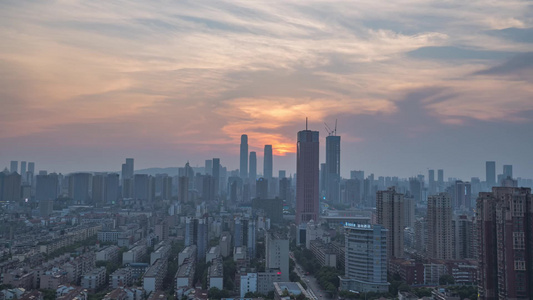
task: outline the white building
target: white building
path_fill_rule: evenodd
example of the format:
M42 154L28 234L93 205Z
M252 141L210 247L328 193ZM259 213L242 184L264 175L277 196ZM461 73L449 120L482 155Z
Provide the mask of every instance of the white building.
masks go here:
M246 293L251 292L257 292L257 280L258 278L257 273L248 273L240 275L240 298L245 297Z
M339 276L340 280L340 290L353 290L359 292L384 292L388 291L389 284L387 281L387 229L380 225L356 224L346 223L345 227L345 276Z

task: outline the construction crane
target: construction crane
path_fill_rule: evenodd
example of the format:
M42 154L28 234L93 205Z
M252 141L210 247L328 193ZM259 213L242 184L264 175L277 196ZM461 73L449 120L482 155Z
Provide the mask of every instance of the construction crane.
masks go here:
M337 118L335 121L335 126L333 130L325 123L323 124L325 124L325 128L329 136L336 136L337 126Z

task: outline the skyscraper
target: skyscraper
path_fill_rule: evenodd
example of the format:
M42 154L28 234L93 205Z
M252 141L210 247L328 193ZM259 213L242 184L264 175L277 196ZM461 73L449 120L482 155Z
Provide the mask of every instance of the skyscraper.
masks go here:
M397 193L394 187L390 187L386 190L376 192L376 203L377 223L382 225L388 230L387 235L387 250L389 259L396 258L402 258L404 251L404 238L403 234L404 228L404 194Z
M452 212L451 197L446 193L440 193L437 195L432 195L428 197L427 219L428 237L427 254L429 258L438 259L453 259L453 249L452 244L453 240L452 223Z
M428 170L428 176L429 190L429 194L432 195L436 193L437 192L435 178L435 170Z
M20 168L20 174L23 182L26 182L26 175L27 169L26 171L27 164L26 166L26 161L21 161Z
M297 165L296 188L296 224L306 223L311 220L317 221L319 210L319 131L305 130L298 132L297 149Z
M10 172L13 173L18 172L18 161L11 161L10 164Z
M268 180L270 181L272 179L273 173L273 164L272 149L272 145L265 145L264 148L264 162L263 169L264 167L263 173L263 177Z
M476 217L478 245L478 287L479 299L533 299L533 199L530 188L504 187L493 187L491 192L481 192L477 201Z
M503 165L503 179L512 178L513 178L513 166L511 165Z
M336 203L340 202L340 145L341 137L334 135L330 135L326 137L326 200L331 201Z
M205 166L204 168L205 174L210 175L212 175L213 161L211 160L205 160Z
M257 163L256 152L252 151L249 155L249 175L250 181L251 183L255 182L255 181L257 177Z
M212 161L212 170L214 186L214 193L215 197L219 195L220 185L221 170L220 159L218 158L213 158Z
M496 185L496 170L495 161L486 161L486 182L488 187L490 188Z
M248 177L248 137L245 133L241 136L240 153L240 176L243 180L244 179Z

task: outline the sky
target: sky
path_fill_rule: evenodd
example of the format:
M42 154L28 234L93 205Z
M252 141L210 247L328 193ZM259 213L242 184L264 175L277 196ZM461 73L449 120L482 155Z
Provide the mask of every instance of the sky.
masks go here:
M240 135L248 134L250 151L258 152L258 171L262 171L263 145L272 143L274 151L274 170L295 171L296 134L305 128L305 118L309 117L309 129L320 131L322 162L325 150L326 122L330 128L337 122L337 134L341 136L341 176L349 177L349 170L364 170L368 174L408 177L434 169L444 169L446 178L484 177L485 160L495 160L500 174L503 164L513 164L515 177L533 178L533 4L529 1L440 1L416 0L394 1L201 1L84 1L78 0L38 1L4 0L0 3L0 167L8 166L10 160L36 161L36 170L65 172L80 171L117 171L126 157L135 157L135 168L183 166L188 161L194 166L203 166L204 160L216 157L229 169L238 169Z

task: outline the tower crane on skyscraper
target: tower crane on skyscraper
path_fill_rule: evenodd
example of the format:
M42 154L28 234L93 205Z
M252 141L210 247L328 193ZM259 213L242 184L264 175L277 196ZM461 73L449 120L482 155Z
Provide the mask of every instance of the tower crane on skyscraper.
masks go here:
M333 130L325 123L323 124L325 124L325 128L329 136L336 136L337 126L337 118L335 121L335 126Z

